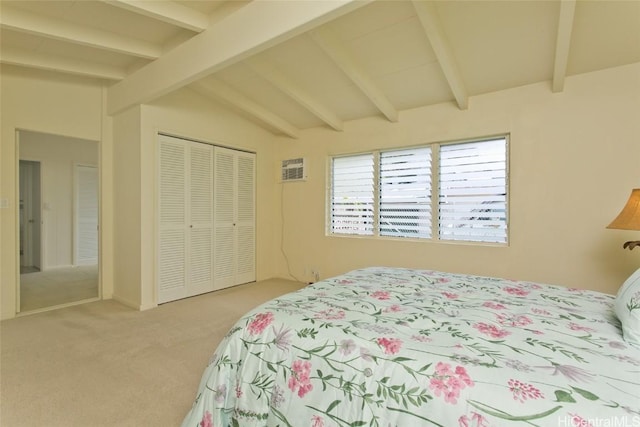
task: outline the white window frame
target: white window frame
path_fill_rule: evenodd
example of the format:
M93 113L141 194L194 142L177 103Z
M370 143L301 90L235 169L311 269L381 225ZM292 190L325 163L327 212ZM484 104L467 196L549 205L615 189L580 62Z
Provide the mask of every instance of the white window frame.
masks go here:
M328 166L326 229L326 235L334 237L387 239L398 240L430 242L457 243L484 245L508 246L510 233L509 220L510 206L509 202L510 174L509 170L510 148L510 134L500 134L490 136L461 140L429 143L418 146L393 148L355 153L334 155L329 157ZM453 238L441 238L440 228L440 147L458 144L477 143L485 141L491 141L504 139L505 151L504 215L504 226L505 230L504 241L498 241L477 239ZM431 232L429 237L401 236L381 236L379 223L380 207L380 153L397 152L404 150L427 147L431 149ZM333 159L370 154L374 158L373 170L374 179L373 184L374 188L373 217L373 232L368 234L362 233L355 233L333 232L332 228L333 212Z

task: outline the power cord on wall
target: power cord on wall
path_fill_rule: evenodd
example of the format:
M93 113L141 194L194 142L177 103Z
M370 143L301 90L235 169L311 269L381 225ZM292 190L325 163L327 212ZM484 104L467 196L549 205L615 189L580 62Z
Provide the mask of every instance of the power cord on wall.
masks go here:
M288 273L290 277L299 282L304 282L298 278L291 272L289 260L284 248L284 235L285 225L284 202L284 188L285 184L281 183L282 188L281 191L281 244L280 248L286 264Z

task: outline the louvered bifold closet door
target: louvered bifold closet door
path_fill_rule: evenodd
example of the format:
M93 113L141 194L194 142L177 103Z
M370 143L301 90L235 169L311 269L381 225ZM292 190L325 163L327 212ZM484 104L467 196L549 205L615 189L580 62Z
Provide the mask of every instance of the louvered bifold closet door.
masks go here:
M256 233L255 226L255 154L240 152L237 156L236 180L237 184L236 197L237 206L236 213L236 283L238 284L251 282L256 280L255 263L255 237Z
M255 154L220 147L216 147L214 151L214 285L216 289L256 281L255 264Z
M235 215L235 176L234 171L235 151L218 147L215 147L214 152L214 276L214 289L219 289L235 285L235 255L234 232L235 225L234 221Z
M186 233L187 215L187 179L186 170L187 146L183 141L161 135L159 139L158 180L158 220L159 234L157 268L158 294L158 303L179 299L187 296L186 262L187 258L187 237Z
M213 146L205 144L190 142L189 182L190 186L189 221L188 282L187 286L189 297L214 290L213 277Z

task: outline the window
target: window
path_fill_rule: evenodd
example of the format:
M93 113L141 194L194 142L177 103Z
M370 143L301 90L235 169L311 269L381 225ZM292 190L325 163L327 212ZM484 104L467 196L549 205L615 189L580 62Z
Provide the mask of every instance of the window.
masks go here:
M507 137L494 138L456 143L438 144L415 148L383 151L333 158L331 167L330 230L333 234L413 238L446 240L501 243L507 243ZM438 215L431 214L435 208Z
M338 234L374 235L374 158L373 153L353 156L334 158L332 172L333 179L332 188L331 217L331 232Z
M381 236L431 238L431 151L430 146L416 149L384 152L380 153L379 168L379 232Z

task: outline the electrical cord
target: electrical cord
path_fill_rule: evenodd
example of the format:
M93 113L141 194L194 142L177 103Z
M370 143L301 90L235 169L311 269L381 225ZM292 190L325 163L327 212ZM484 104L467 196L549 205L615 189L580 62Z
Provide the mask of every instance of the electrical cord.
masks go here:
M281 242L280 249L285 261L287 268L288 273L290 277L299 282L305 282L295 276L291 271L289 260L284 248L284 233L285 225L284 202L284 189L285 183L281 183L282 188L281 191Z

